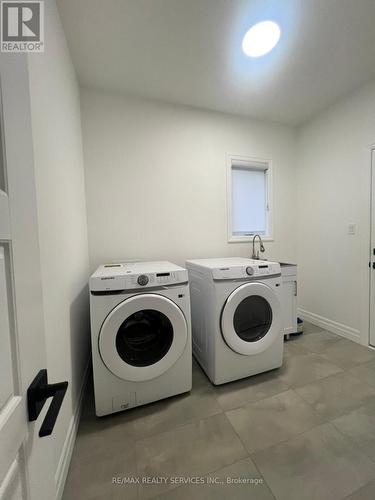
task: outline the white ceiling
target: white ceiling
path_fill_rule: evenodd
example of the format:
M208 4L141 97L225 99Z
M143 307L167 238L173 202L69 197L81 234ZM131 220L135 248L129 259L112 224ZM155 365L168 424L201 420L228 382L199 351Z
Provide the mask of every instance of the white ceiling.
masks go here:
M58 0L59 9L75 66L81 84L85 86L233 113L241 114L293 124L300 123L361 84L375 77L375 0ZM241 52L242 37L249 27L259 20L272 19L281 25L282 35L280 43L270 54L258 59L249 59Z

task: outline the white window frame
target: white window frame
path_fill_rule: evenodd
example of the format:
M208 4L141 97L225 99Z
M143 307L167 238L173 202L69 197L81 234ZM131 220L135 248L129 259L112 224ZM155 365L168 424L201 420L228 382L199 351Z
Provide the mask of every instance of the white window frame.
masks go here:
M228 243L245 242L251 242L255 233L251 233L239 236L234 236L232 232L232 171L233 167L238 167L246 169L255 169L264 170L266 173L266 202L267 206L266 219L266 226L267 230L265 235L261 235L263 241L274 241L273 234L274 229L273 222L273 183L272 160L268 159L249 156L227 154L227 217L228 239Z

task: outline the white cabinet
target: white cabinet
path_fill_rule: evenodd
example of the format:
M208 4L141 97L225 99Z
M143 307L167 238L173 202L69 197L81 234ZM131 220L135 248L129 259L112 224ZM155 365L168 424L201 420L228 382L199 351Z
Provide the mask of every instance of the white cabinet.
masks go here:
M285 336L297 332L297 266L292 264L286 264L282 263L281 266L282 283L281 298L281 303L283 318L283 323L284 327L283 332Z

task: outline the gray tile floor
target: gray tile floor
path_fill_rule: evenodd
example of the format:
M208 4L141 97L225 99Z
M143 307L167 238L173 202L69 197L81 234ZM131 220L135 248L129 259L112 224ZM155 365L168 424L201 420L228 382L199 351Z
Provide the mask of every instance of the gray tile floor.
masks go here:
M64 493L63 500L168 499L184 499L313 500L373 500L375 496L375 352L307 323L304 334L285 343L285 362L281 369L217 387L212 386L197 364L193 364L193 389L190 394L182 395L122 413L98 419L94 414L92 387L87 390L82 417ZM149 484L142 478L149 478Z

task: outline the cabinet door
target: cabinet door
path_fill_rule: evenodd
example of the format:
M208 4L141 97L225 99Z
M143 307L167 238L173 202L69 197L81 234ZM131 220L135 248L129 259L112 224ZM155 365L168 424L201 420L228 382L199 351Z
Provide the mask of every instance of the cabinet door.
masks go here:
M295 279L291 279L293 280L283 281L282 288L282 310L284 330L284 335L297 332L297 283Z

